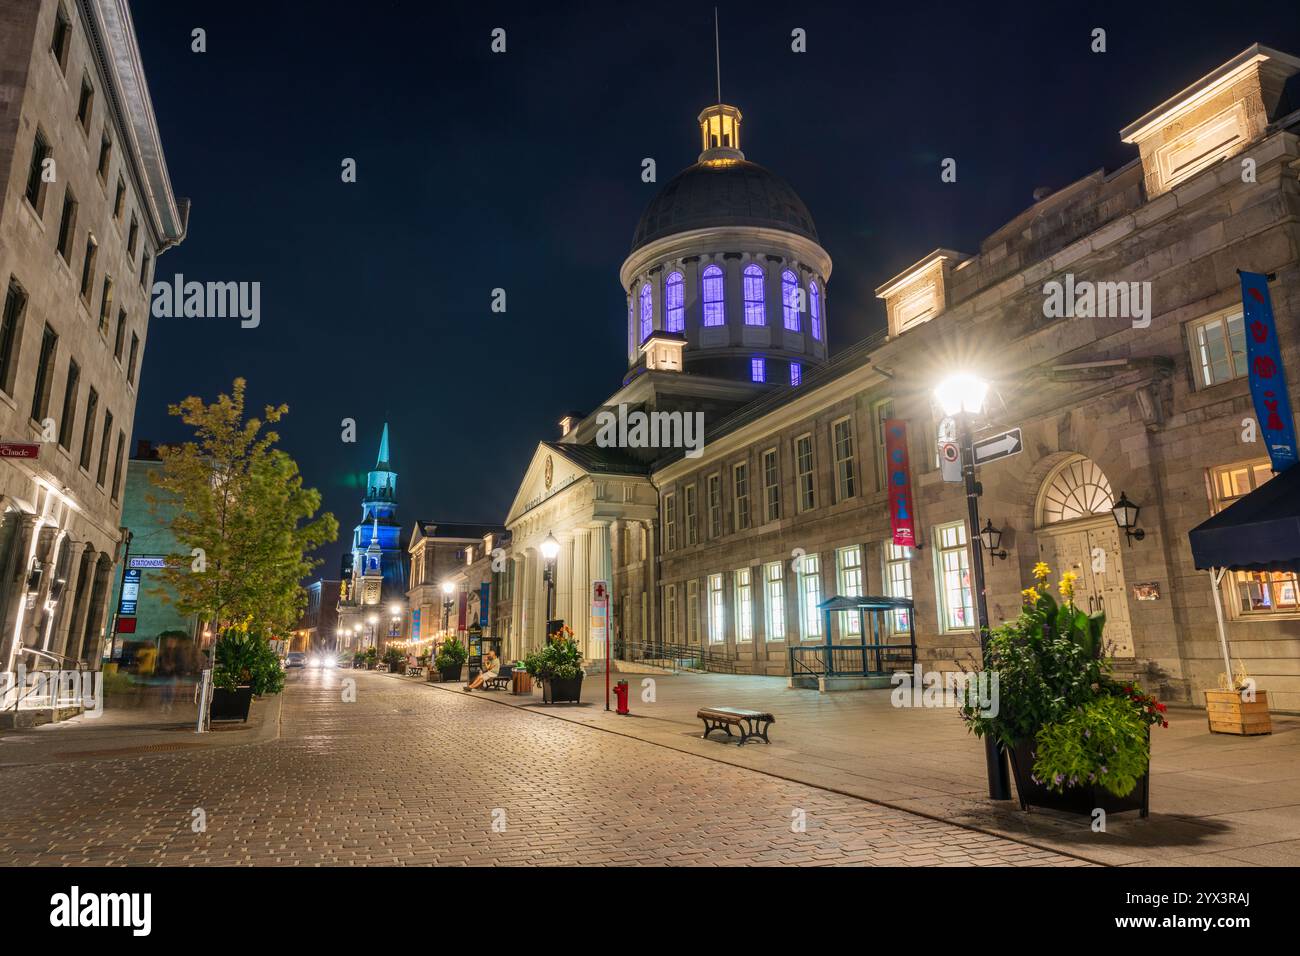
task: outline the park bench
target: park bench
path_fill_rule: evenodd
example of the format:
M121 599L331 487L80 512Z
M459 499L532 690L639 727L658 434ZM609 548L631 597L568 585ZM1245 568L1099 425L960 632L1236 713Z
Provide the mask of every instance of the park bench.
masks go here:
M509 689L512 681L513 665L502 665L500 668L497 676L484 681L484 689L490 690Z
M696 716L704 722L705 731L702 737L706 739L713 730L724 730L731 738L733 726L740 732L739 746L743 746L746 741L752 737L757 737L770 744L768 737L768 729L775 719L771 713L731 707L709 707L700 709Z
M408 665L406 672L408 676L419 677L424 676L425 670L424 665L418 664L413 665Z

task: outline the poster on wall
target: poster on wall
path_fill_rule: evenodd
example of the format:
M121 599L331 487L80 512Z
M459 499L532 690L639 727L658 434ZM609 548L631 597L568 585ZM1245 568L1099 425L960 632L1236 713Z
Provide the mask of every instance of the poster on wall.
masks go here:
M915 547L915 527L909 463L908 457L906 421L892 418L884 422L886 445L886 466L892 540L896 546Z
M1266 275L1239 271L1242 290L1243 315L1246 343L1249 383L1260 431L1264 439L1275 472L1280 472L1296 464L1298 459L1293 415L1289 400L1275 320Z

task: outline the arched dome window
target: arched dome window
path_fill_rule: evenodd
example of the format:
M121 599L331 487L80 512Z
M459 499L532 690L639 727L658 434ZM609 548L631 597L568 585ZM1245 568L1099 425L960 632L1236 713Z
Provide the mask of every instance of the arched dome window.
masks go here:
M764 272L760 265L750 264L744 269L743 276L744 319L746 325L757 326L766 325L764 298Z
M666 278L664 298L665 306L665 329L669 332L684 332L684 280L681 272L673 272Z
M653 308L651 284L647 282L642 287L639 295L640 311L640 341L644 342L652 332Z
M1040 497L1039 514L1040 526L1099 515L1109 515L1114 505L1113 493L1106 475L1094 461L1077 454L1057 468L1044 482Z
M782 291L784 322L784 327L789 330L798 332L800 328L800 311L798 307L798 279L793 271L787 270L782 273Z
M721 326L725 324L724 300L724 278L723 271L718 265L710 265L704 271L702 276L703 326Z
M815 340L821 340L821 327L820 292L816 280L811 280L809 284L809 300L810 322L812 335Z

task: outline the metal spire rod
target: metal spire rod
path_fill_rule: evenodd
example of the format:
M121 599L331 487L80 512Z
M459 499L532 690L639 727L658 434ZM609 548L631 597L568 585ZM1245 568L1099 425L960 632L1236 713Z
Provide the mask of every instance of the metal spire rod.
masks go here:
M714 7L715 20L715 59L717 86L717 103L721 105L720 57L720 47L717 6Z

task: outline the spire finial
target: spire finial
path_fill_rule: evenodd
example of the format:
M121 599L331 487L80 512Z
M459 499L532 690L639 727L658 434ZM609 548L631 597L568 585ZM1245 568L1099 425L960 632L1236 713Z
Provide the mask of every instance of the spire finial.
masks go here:
M388 423L385 422L382 435L376 467L385 466L385 470L389 462L389 432Z
M720 69L720 49L719 26L719 19L716 5L714 9L715 19L715 64L716 72L717 102L718 106L722 104L721 92Z

